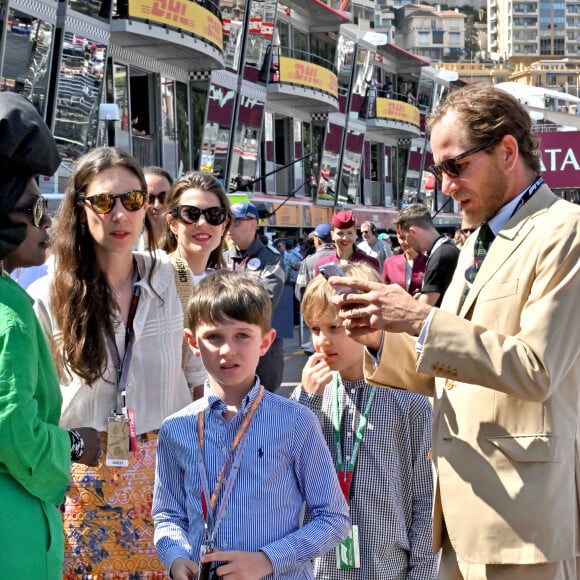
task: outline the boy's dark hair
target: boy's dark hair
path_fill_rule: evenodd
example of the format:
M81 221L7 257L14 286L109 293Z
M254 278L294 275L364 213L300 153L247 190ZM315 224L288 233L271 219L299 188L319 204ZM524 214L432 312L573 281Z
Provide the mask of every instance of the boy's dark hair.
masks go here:
M310 327L316 325L316 321L321 318L334 316L339 324L339 308L332 300L336 293L333 287L322 275L318 275L309 282L305 290L301 303L301 309L306 325ZM347 264L342 267L346 275L356 279L382 283L382 279L375 268L363 262L355 262Z
M222 269L215 272L202 279L194 289L188 307L188 312L191 332L195 333L197 325L207 322L214 324L225 323L231 320L239 321L259 326L264 333L271 329L272 303L269 293L260 279L249 274Z

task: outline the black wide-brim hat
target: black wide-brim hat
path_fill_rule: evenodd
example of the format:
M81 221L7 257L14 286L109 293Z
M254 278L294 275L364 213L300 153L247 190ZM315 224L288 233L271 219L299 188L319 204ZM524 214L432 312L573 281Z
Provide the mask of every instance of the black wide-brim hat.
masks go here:
M24 192L29 179L38 175L52 176L61 162L56 143L48 127L32 103L19 94L10 92L0 92L0 260L16 249L26 236L26 226L12 222L8 216Z

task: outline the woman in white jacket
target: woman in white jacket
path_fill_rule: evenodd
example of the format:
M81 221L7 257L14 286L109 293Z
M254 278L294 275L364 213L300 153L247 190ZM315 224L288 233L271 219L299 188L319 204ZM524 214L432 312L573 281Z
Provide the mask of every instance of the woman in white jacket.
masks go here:
M151 233L145 205L146 183L138 162L122 150L115 148L96 148L79 159L67 188L54 240L55 272L32 285L29 290L36 300L35 308L43 329L50 339L61 382L63 398L61 426L89 425L101 432L106 453L99 468L75 467L64 507L65 545L65 578L99 577L110 572L116 578L133 578L136 572L151 579L165 577L152 542L153 528L150 516L158 428L165 417L191 402L189 389L203 383L206 373L193 356L182 370L183 308L179 298L173 266L150 247L148 255L132 252L144 226Z

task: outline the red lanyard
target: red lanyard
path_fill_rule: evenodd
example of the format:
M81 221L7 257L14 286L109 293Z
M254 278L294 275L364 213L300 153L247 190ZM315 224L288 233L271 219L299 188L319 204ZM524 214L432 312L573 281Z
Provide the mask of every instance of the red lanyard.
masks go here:
M245 416L237 432L231 447L219 474L212 493L209 506L213 515L215 509L220 491L225 479L225 473L233 455L245 434L252 418L263 397L265 387L261 386L260 390L254 401ZM205 469L202 474L202 490L201 497L202 509L205 522L208 523L208 508L206 494L209 494L207 475ZM205 416L205 411L201 411L198 416L198 440L200 453L203 455ZM225 507L229 493L233 484L233 477L230 477L228 483L228 493L226 493L222 502L222 507ZM218 523L217 521L213 531L214 533Z

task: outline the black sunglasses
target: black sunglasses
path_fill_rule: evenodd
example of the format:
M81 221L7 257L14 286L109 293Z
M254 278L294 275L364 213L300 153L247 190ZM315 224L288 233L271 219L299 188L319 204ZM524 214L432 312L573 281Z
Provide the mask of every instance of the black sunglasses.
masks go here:
M146 193L141 190L131 190L120 194L116 194L102 193L91 196L79 195L77 200L84 202L88 201L94 211L99 214L106 214L111 212L115 204L115 200L119 198L122 204L125 209L132 212L137 211L143 207L146 197Z
M164 203L166 194L168 192L164 191L162 191L157 194L148 194L148 202L150 205L154 205L156 199L157 200L158 200L161 205Z
M32 220L35 227L40 228L45 219L48 215L48 202L43 196L37 196L31 206L27 207L17 207L10 210L10 213L24 213L32 216Z
M445 159L445 160L438 164L434 164L428 167L428 171L435 175L438 180L442 182L443 173L446 173L450 177L455 178L459 176L466 165L458 165L457 162L478 152L489 149L498 142L496 138L495 138L489 140L452 158Z
M216 226L221 224L227 219L227 210L222 207L212 207L204 209L188 205L180 205L173 209L170 213L174 217L183 223L188 225L196 223L202 214L210 225Z

